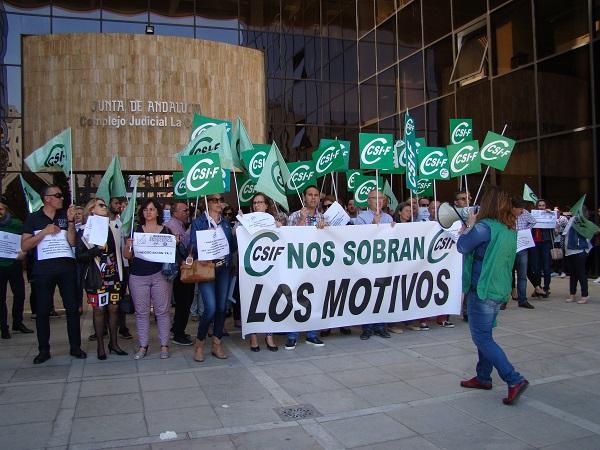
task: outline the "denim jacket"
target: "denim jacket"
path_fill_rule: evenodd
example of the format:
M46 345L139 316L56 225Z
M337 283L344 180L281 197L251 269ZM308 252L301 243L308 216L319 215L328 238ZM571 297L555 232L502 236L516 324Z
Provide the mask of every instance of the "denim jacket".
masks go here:
M200 215L192 222L191 227L190 245L193 252L194 257L197 258L197 250L196 231L201 231L210 229L206 213ZM222 218L218 225L223 229L223 231L229 243L229 253L225 258L226 264L231 266L232 259L232 255L237 249L237 241L234 239L232 230L229 223L226 219Z

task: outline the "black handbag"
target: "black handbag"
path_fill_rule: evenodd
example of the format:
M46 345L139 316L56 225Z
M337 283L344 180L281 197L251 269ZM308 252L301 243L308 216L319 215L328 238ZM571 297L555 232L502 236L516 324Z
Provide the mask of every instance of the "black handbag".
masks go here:
M103 287L103 282L101 274L99 269L95 261L94 257L88 264L86 272L84 278L84 287L86 291L96 291Z

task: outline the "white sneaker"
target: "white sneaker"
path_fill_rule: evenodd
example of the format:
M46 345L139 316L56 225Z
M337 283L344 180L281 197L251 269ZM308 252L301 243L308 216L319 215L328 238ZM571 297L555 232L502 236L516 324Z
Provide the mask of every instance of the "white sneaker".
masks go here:
M559 275L559 273L553 272L551 273L551 277L558 277Z
M597 279L592 282L596 283L600 283L600 277L597 278Z
M564 278L566 277L566 273L562 272L560 274L560 278Z

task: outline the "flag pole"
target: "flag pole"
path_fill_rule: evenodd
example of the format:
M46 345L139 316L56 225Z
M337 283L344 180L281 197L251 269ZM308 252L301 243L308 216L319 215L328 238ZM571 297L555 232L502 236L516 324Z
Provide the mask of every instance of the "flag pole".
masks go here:
M200 198L199 194L196 199L195 205L194 220L197 216L199 200L199 196Z
M71 199L71 203L72 205L75 204L75 191L74 182L73 165L72 156L71 154L71 160L70 175L70 179Z
M239 194L237 186L237 181L236 172L237 171L233 170L234 181L236 192L236 197L238 205L238 211L242 210L241 209L241 206L239 198Z
M338 201L338 197L336 185L334 178L334 173L332 172L330 172L331 175L332 185L336 200L336 202Z
M436 207L437 201L436 183L436 180L433 180L433 184L434 202L434 207ZM437 219L437 210L436 212L436 221Z
M380 213L382 213L381 212L378 206L379 206L379 193L378 174L378 169L375 169L376 185L376 198L377 212Z
M474 204L477 204L477 201L486 177L489 171L490 167L489 165L488 165L480 184L480 185L476 194L475 201L474 199ZM503 136L507 128L507 124L505 124L501 133Z
M131 227L130 234L130 239L133 239L134 226L134 222L136 206L137 191L135 188L135 196L133 196L132 201L133 202L132 211ZM136 184L137 186L137 182L136 180Z
M467 199L467 206L470 206L470 197L469 190L468 186L467 175L464 176L465 184L465 188Z

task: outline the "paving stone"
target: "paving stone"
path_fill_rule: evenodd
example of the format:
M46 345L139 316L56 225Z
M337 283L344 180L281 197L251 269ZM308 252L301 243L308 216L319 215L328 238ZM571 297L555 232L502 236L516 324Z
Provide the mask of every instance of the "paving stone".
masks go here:
M131 360L116 361L112 361L112 355L109 360L96 364L88 364L87 361L82 375L86 378L89 377L110 376L130 374L137 374L137 369L136 362ZM127 358L126 356L117 358Z
M450 432L446 431L422 435L424 438L440 448L451 450L478 449L492 449L531 450L535 449L524 442L513 437L486 424L474 424L454 429Z
M275 400L262 400L254 401L236 402L219 406L215 404L214 409L224 427L235 427L261 423L278 422L281 420L273 409L280 406Z
M64 387L64 383L50 383L46 384L34 385L29 384L24 386L12 386L6 387L0 395L0 404L32 401L53 400L61 399L63 394Z
M126 394L86 397L81 397L78 402L75 412L75 417L86 417L101 416L112 413L117 411L122 414L127 413L143 412L142 400L140 394L135 393L133 394Z
M355 387L378 384L396 381L400 380L390 372L385 371L378 367L368 367L366 368L358 368L349 370L330 372L329 376L341 383L347 387Z
M102 416L96 417L74 418L73 423L70 441L71 444L109 441L123 439L142 437L148 435L143 413L114 414L114 412Z
M573 440L560 442L560 443L542 447L542 450L598 450L600 447L600 435L595 434L591 436Z
M0 426L47 421L48 420L54 420L60 406L60 400L42 400L44 401L23 402L2 405L3 412L0 416Z
M166 410L146 411L145 416L150 434L157 435L162 432L169 431L181 432L221 428L222 425L211 406L200 406L191 408L181 408Z
M282 378L311 375L321 373L323 371L310 362L300 362L292 361L290 362L281 362L262 366L262 368L266 374L273 378Z
M300 427L286 427L288 428L266 430L254 431L247 433L241 433L236 435L232 435L231 439L237 450L262 450L274 448L274 445L279 448L287 450L312 450L323 449L316 440Z
M450 431L455 428L459 428L466 425L478 423L476 419L462 412L443 403L434 403L436 404L422 405L399 409L386 414L418 433L423 434L442 431Z
M2 448L13 450L29 450L33 449L44 448L52 432L52 422L42 422L40 423L31 423L15 425L5 426L0 427L0 441Z
M187 440L182 440L152 444L151 449L154 450L189 450L193 449L204 450L235 450L235 447L228 436L218 436L214 437L206 437L199 439Z
M260 400L273 398L270 393L256 381L254 382L241 385L215 385L203 386L202 389L206 395L211 404L216 405L234 403L232 402Z
M352 370L370 367L370 363L356 356L350 356L346 355L344 356L336 356L324 358L314 359L310 362L325 372L335 372L353 369Z
M323 422L322 426L328 430L337 440L349 448L364 445L404 438L415 434L414 432L386 415L381 413L371 415L338 420L327 422Z
M363 398L357 395L350 389L340 389L313 393L301 394L296 397L299 404L312 404L321 414L330 414L367 408L373 406Z
M460 386L461 377L453 374L444 374L440 375L437 375L410 380L407 380L407 383L435 397L454 393L463 392L466 390Z
M312 375L283 378L278 380L278 383L291 395L296 395L308 393L339 389L345 387L328 375L324 374L314 374Z
M143 392L144 409L147 411L202 406L209 405L209 401L202 389L195 387L196 388L175 389L156 391Z
M440 448L423 438L418 436L413 437L374 444L370 444L366 446L356 447L353 449L358 450L396 450L400 449L421 450L439 450Z
M176 374L154 375L140 377L141 387L143 391L148 391L169 390L175 387L179 388L196 387L199 385L193 373L178 373Z
M352 389L354 393L363 398L370 403L377 406L407 402L420 399L429 398L428 394L401 381L390 383L384 383L379 385L365 386Z
M139 383L137 377L128 377L126 378L117 378L97 380L87 381L83 381L81 387L80 396L82 397L119 394L134 393L139 391Z
M58 366L51 366L47 365L43 367L25 368L17 369L11 379L11 382L42 381L40 380L52 380L65 381L67 376L69 373L69 367L64 365Z

